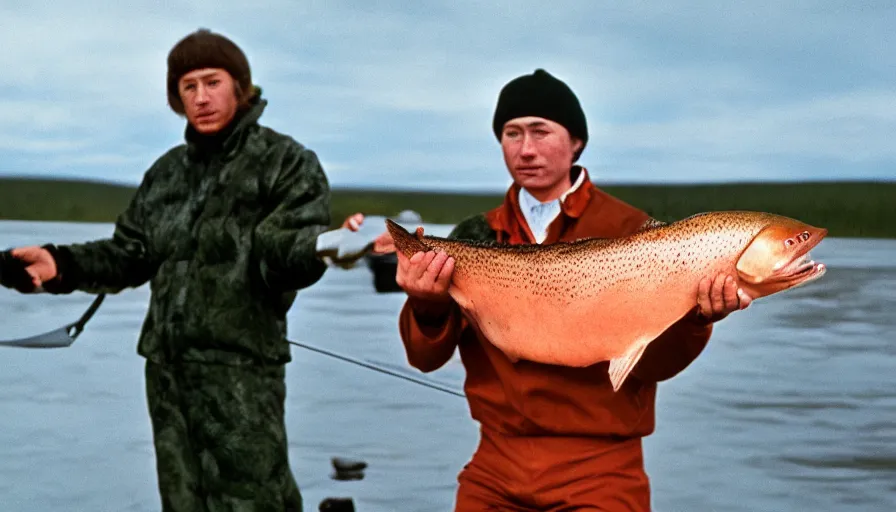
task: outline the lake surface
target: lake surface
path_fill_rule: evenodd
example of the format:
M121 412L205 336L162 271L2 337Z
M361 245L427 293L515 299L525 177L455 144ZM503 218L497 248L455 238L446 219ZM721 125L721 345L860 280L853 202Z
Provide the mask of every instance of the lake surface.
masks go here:
M660 386L657 433L644 440L656 511L896 511L896 241L827 239L812 255L829 266L828 274L816 283L759 301L719 323L707 349L687 371ZM144 393L143 361L134 350L149 295L147 286L109 297L73 347L55 350L0 349L0 511L154 511L159 509L151 434ZM327 496L352 496L359 512L451 511L458 472L476 447L477 429L464 400L293 346L294 361L288 367L287 420L292 464L310 512ZM395 320L404 298L401 294L375 294L366 266L348 270L332 268L318 284L300 295L290 314L290 339L408 372ZM25 296L0 288L0 340L25 336L57 328L79 317L93 297L86 294ZM111 234L111 225L0 222L0 247L86 240ZM370 463L364 481L331 480L332 456L357 457ZM444 368L425 377L460 390L463 368L454 360Z

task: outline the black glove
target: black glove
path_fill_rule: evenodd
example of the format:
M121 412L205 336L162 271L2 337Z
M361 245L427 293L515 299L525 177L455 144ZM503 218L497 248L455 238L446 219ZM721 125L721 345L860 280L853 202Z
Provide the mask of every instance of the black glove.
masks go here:
M0 252L0 285L5 287L14 289L22 293L32 293L35 289L31 275L27 272L25 263L12 255L11 251Z

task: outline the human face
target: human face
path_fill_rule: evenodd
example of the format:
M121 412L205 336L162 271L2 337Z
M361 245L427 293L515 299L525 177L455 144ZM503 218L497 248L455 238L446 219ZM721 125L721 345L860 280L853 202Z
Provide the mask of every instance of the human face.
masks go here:
M581 141L571 137L568 131L561 125L553 121L539 117L530 116L512 119L504 125L501 137L501 142L505 163L515 182L528 191L540 201L547 202L558 198L571 187L570 172L575 153L582 147Z
M205 68L192 71L182 76L179 81L178 88L188 121L197 132L208 135L216 133L225 127L233 119L238 107L234 80L226 70L217 68Z

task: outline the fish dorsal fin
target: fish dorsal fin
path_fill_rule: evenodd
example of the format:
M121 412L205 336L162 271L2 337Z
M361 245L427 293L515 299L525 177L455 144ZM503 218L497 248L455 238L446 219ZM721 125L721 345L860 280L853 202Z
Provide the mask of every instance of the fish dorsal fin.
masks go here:
M642 356L648 344L643 342L638 342L631 347L625 354L611 360L609 367L609 374L614 392L619 390L625 380Z

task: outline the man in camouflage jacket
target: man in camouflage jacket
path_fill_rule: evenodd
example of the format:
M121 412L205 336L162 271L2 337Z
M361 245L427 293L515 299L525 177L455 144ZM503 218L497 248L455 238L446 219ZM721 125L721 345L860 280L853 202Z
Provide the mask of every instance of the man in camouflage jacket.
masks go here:
M286 334L286 315L299 291L320 280L327 266L316 254L316 238L329 227L329 184L315 153L293 139L257 123L267 103L252 83L249 65L242 51L227 38L201 29L175 44L168 57L168 101L174 111L187 117L186 143L169 150L150 167L127 210L120 215L111 238L87 243L16 248L3 261L17 260L33 282L15 285L21 291L114 293L150 282L151 300L138 344L138 353L146 358L146 391L154 438L159 487L163 511L243 510L302 511L302 497L290 469L284 420L285 364L291 359Z

